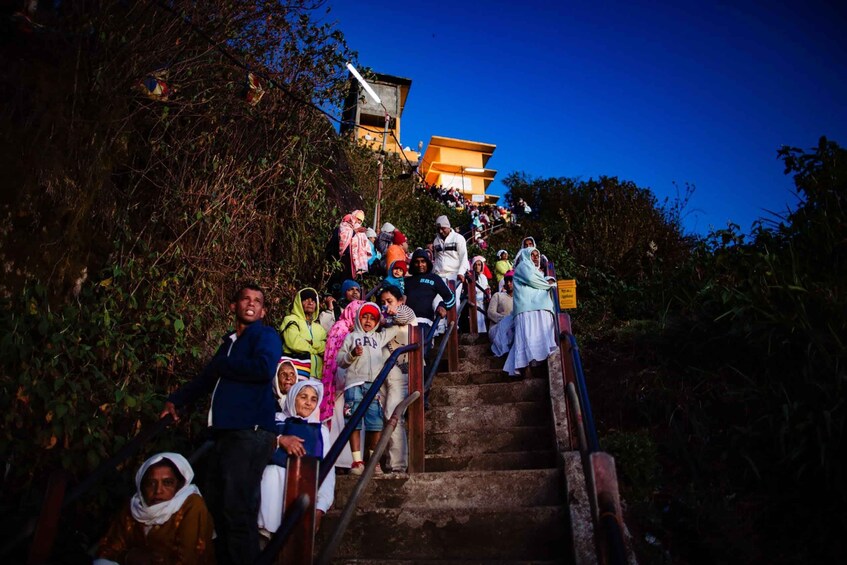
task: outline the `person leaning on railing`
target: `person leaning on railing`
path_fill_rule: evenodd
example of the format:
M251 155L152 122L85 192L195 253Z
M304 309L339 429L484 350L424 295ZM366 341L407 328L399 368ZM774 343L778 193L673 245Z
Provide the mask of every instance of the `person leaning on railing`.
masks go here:
M409 275L405 280L405 287L406 305L412 309L418 318L418 324L422 329L423 335L428 335L436 313L445 318L448 309L453 307L456 303L456 297L441 277L432 273L433 265L425 249L417 249L412 256ZM433 305L437 297L441 297L443 302L435 309ZM430 345L425 344L425 355Z

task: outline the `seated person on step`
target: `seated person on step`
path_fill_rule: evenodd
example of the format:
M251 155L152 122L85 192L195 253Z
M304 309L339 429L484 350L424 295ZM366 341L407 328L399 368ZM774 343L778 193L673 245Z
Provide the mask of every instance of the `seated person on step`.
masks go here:
M94 565L124 564L206 564L215 563L215 551L212 543L213 529L213 520L197 487L191 483L195 474L188 461L180 454L166 452L157 454L145 461L136 474L136 493L113 521L104 537L100 540Z

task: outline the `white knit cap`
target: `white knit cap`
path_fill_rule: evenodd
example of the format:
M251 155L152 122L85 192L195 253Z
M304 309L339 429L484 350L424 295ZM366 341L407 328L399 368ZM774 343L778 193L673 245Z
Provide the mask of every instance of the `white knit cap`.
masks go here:
M382 232L390 233L395 231L396 228L391 223L385 222L387 223L384 223L381 229Z
M437 216L436 223L435 221L437 227L451 227L450 224L449 220L446 215L442 215L438 217Z

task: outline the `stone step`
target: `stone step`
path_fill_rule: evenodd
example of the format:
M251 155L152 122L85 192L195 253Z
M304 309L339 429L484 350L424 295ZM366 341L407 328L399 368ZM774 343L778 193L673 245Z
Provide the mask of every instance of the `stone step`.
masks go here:
M427 473L435 473L459 471L486 470L546 469L556 468L556 454L550 450L531 451L496 453L447 455L443 454L425 456L425 469Z
M458 369L460 371L470 371L493 370L502 370L505 363L505 357L501 358L495 357L491 355L475 358L459 358Z
M370 510L357 510L346 531L336 554L336 559L354 558L371 563L375 560L399 559L404 560L477 560L486 562L516 560L564 560L568 553L567 510L559 506L538 506L505 509L421 509L385 508ZM332 510L323 518L316 545L320 548L336 526L341 510Z
M551 421L550 407L541 402L517 402L512 404L469 406L456 407L452 406L430 408L426 413L425 433L451 431L455 433L463 433L467 430L476 429L485 429L492 433L498 433L499 429L523 426L538 426L547 424Z
M505 561L488 559L481 561L478 559L463 559L459 560L449 559L341 559L335 559L332 561L334 565L443 565L561 565L562 561L532 561L510 560Z
M555 440L551 427L547 425L540 426L527 426L503 428L494 433L487 429L470 429L458 434L447 430L427 431L425 435L425 454L436 454L449 455L495 453L516 452L542 450L555 450Z
M358 508L363 510L383 508L469 509L478 508L505 509L523 507L556 505L564 503L564 479L561 471L554 468L524 470L466 471L375 476L359 500ZM360 477L351 475L337 476L334 508L342 511ZM515 484L522 485L521 489L514 489Z
M468 345L472 345L483 344L490 345L489 337L487 333L482 333L475 335L466 332L459 334L459 338L460 348Z
M459 349L459 359L468 358L472 358L476 359L484 357L492 357L491 344L489 343L479 343L481 344L469 345L462 345Z
M478 384L525 382L534 378L522 379L510 376L501 370L502 366L495 369L469 369L453 372L440 372L434 377L433 390L440 385L455 385Z
M523 401L549 401L549 393L547 381L540 379L530 379L525 382L520 381L471 385L447 385L441 384L433 387L430 392L429 403L431 407L485 404L502 404Z

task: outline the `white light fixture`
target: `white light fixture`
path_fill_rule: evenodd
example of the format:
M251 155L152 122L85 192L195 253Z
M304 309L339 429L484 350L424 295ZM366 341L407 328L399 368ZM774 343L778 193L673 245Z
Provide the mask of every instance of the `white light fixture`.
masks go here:
M485 172L485 168L469 167L467 168L463 168L464 173L465 172L474 173L481 173Z
M372 99L378 104L382 105L381 99L355 68L349 61L346 65L348 69L362 86Z

